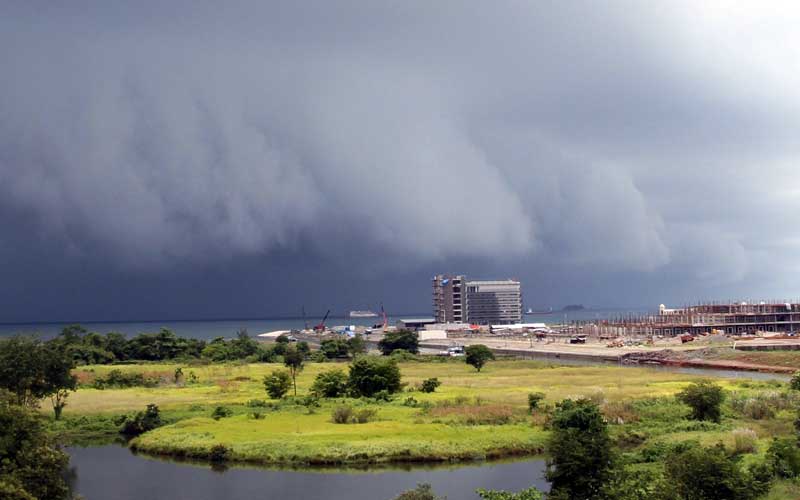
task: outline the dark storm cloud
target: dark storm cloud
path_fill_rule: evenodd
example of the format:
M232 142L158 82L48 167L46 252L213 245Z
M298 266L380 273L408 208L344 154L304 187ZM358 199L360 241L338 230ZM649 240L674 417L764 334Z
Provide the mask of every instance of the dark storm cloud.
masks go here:
M137 314L164 315L164 308L189 316L217 301L216 315L283 311L302 301L354 303L380 293L407 308L427 307L427 275L437 269L517 276L526 280L530 302L555 304L570 297L589 303L613 305L654 300L697 300L705 295L789 294L797 268L789 268L800 241L787 223L800 204L794 172L798 118L797 73L789 56L796 12L677 2L652 10L637 2L583 3L346 2L232 3L203 2L62 4L7 3L0 18L0 214L5 225L0 241L8 318L45 314L28 304L50 278L66 281L132 285L125 297L90 291L64 301L48 296L60 315L75 309L94 316L123 301ZM349 288L334 299L307 288L309 279ZM784 278L763 281L778 269L792 269ZM384 280L399 277L394 290Z

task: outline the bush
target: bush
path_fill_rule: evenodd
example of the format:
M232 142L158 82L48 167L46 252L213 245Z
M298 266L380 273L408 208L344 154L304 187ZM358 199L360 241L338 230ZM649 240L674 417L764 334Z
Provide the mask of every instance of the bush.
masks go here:
M291 375L286 370L273 370L269 376L265 376L263 381L266 391L270 398L275 399L279 399L286 395L292 385Z
M306 408L308 414L313 414L316 408L321 407L318 397L313 394L305 395L301 400L301 404Z
M224 406L217 406L211 415L214 420L217 420L231 416L234 413L230 409Z
M734 441L733 453L737 455L745 453L752 453L756 451L757 445L757 434L752 429L746 428L741 428L733 430L732 434Z
M251 415L254 420L259 420L264 418L264 414L259 411L253 411L251 414Z
M795 372L790 381L789 386L792 390L800 390L800 371L796 371L798 372Z
M433 393L442 383L435 377L432 378L429 378L423 381L420 390L424 393Z
M782 478L793 478L800 475L800 450L797 445L795 440L790 438L782 438L773 440L767 452L766 457L767 462L773 474Z
M210 461L218 463L228 461L230 454L230 450L226 446L221 444L217 444L212 447L210 451L209 456Z
M398 392L401 388L401 375L397 363L392 360L366 356L361 356L352 362L349 368L348 385L351 392L356 396L371 397L384 390L388 394Z
M403 406L414 407L418 406L418 401L412 396L410 396L406 398L407 399L403 402Z
M543 500L543 495L540 491L533 487L515 493L499 490L490 490L480 489L476 490L480 498L484 500Z
M494 359L494 355L490 349L486 346L481 344L476 344L465 347L465 362L475 368L479 372L486 362Z
M93 386L98 389L113 388L146 387L153 387L158 384L158 380L147 378L141 373L130 372L129 374L118 369L113 369L108 372L106 376L95 380Z
M719 444L709 448L694 446L680 452L670 454L666 460L665 469L668 482L674 489L677 497L695 500L714 500L719 499L744 500L754 499L769 490L769 483L762 473L755 474L742 469L735 457L729 457L723 445Z
M353 415L353 409L348 406L340 406L333 409L331 416L332 422L338 424L345 424L349 423Z
M374 420L377 415L377 410L370 408L364 408L355 412L353 416L353 422L361 424Z
M398 330L398 331L386 333L383 338L379 341L378 346L379 350L385 355L389 355L394 351L400 349L404 350L410 353L417 354L419 351L418 345L419 345L418 333L407 330Z
M264 400L255 399L251 399L246 402L246 406L252 408L260 408L267 407L268 403Z
M338 338L336 339L326 339L321 341L320 346L320 350L328 359L343 358L349 357L349 354L347 341Z
M146 410L138 412L133 415L126 415L116 421L117 425L120 425L120 433L127 436L137 436L143 433L156 428L162 425L159 408L154 404L148 404Z
M710 381L702 381L690 385L676 395L677 399L690 407L691 411L690 417L695 420L707 420L719 423L721 414L720 408L725 396L723 389L718 385Z
M430 484L425 483L423 484L418 484L416 488L403 492L393 500L444 500L435 494Z
M311 388L311 392L318 397L329 398L334 398L344 396L347 390L347 376L342 370L337 369L323 372L317 375Z
M545 398L545 394L540 392L528 393L528 408L530 413L533 413L537 409L540 402Z

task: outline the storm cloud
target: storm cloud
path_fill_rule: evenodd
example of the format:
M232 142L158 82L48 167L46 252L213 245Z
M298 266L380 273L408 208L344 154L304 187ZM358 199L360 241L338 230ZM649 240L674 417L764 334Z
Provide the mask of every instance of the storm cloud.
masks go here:
M651 6L636 2L262 2L195 2L86 2L57 5L8 1L0 9L0 192L1 320L103 317L282 314L309 300L318 309L384 300L404 310L427 310L429 274L437 270L520 277L530 304L556 305L565 300L612 306L794 294L800 235L792 223L800 204L800 182L797 175L800 69L796 58L798 10L793 4L743 7L713 2L680 2Z

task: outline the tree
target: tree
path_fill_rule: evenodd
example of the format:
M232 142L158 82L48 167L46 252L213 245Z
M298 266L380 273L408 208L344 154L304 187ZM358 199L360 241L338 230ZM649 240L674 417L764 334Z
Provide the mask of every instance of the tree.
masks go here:
M45 395L50 397L51 402L54 412L54 416L55 420L59 420L66 404L66 400L70 391L75 391L77 384L77 378L71 372L73 365L73 361L64 354L53 348L47 348L44 363Z
M712 447L692 446L681 451L672 453L666 458L665 467L668 484L672 485L678 498L689 500L710 500L715 499L748 500L756 498L769 490L769 479L761 468L757 468L753 471L742 470L737 460L729 456L723 445L720 443Z
M321 352L329 359L340 358L344 358L348 357L348 346L346 341L341 339L335 338L337 339L326 339L321 341L320 346Z
M248 332L246 329L242 329L237 332L236 338L235 338L229 342L229 357L233 359L244 359L257 353L259 349L259 345L257 341L250 337Z
M401 387L401 374L396 362L392 359L363 356L354 360L349 367L348 385L353 394L357 396L371 397L382 391L391 394L399 391Z
M48 439L39 419L28 409L11 403L11 398L0 395L0 498L27 500L38 499L65 499L70 497L69 489L64 479L69 458L64 452L52 445Z
M610 439L606 423L598 406L587 399L573 400L567 399L557 404L552 419L552 432L547 445L547 450L550 457L547 464L546 479L552 483L551 496L555 498L571 498L579 499L600 498L603 486L610 476L613 469L613 458Z
M315 378L314 382L311 389L312 394L316 395L317 397L332 398L343 396L347 390L347 376L342 370L337 369L319 373Z
M280 399L286 394L291 386L291 378L288 372L281 370L273 370L269 376L265 376L263 381L266 391L271 399Z
M800 452L795 439L787 438L774 438L766 454L767 462L774 474L779 477L784 478L793 478L800 475Z
M721 414L721 405L724 400L725 396L723 389L718 385L710 381L705 380L690 385L676 395L677 399L690 407L691 411L690 417L695 420L708 420L719 423Z
M347 340L347 349L351 357L354 358L359 354L366 353L367 349L366 344L361 334L357 334Z
M59 344L47 345L40 340L29 336L17 336L0 341L0 387L7 389L15 395L17 405L37 406L42 398L51 396L56 417L59 418L69 391L75 389L76 379L70 373L73 366L72 359Z
M146 410L138 412L132 415L124 415L116 421L120 427L120 433L126 436L137 436L158 427L162 425L162 421L160 417L160 411L156 404L148 404Z
M419 341L417 333L407 330L400 330L386 333L383 338L379 341L378 346L379 350L385 355L389 355L396 350L401 349L411 353L416 354L419 352Z
M476 344L465 347L465 362L470 365L476 368L479 373L480 371L487 361L495 359L493 353L487 346L480 344Z
M297 374L303 369L305 357L301 351L295 345L288 345L283 355L284 361L284 365L289 369L294 389L294 395L297 396L296 378Z
M431 378L425 379L422 383L420 388L421 392L428 393L433 393L442 383L435 377Z

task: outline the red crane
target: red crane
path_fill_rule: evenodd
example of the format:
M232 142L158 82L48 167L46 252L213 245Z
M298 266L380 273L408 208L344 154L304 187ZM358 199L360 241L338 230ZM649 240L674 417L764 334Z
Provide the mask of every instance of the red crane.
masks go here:
M321 332L325 330L325 322L330 314L330 310L328 310L323 318L320 322L320 323L315 326L314 327L314 331L316 331Z

